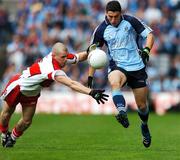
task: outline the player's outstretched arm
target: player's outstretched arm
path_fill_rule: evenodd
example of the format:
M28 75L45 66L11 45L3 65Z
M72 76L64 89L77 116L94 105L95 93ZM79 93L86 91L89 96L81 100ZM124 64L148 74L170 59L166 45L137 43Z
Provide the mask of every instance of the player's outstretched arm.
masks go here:
M109 96L105 94L104 93L105 90L99 89L91 89L86 87L80 83L69 78L70 77L64 76L55 76L55 80L58 82L63 84L78 92L92 96L97 102L98 104L102 103L105 104L103 103L109 99L107 99Z
M73 55L74 54L68 54L70 55L68 59L67 59L69 63L76 63L87 60L88 56L91 51L96 49L97 48L97 44L91 44L87 49L86 51L79 52Z
M79 62L87 60L88 54L86 51L81 51L83 52L79 52L77 53L79 57Z
M87 51L81 51L83 52L79 52L75 54L69 53L67 57L67 63L70 64L75 64L79 62L87 60L88 55Z

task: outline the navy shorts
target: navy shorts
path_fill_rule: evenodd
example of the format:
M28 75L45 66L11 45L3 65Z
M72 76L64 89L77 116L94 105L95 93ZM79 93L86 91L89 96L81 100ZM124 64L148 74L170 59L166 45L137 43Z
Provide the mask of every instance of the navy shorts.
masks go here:
M147 80L148 76L146 72L145 68L143 68L137 71L127 71L121 68L116 66L117 67L112 67L110 72L116 70L118 70L122 72L126 75L127 79L126 83L123 85L127 84L130 88L134 89L137 88L141 88L147 86Z

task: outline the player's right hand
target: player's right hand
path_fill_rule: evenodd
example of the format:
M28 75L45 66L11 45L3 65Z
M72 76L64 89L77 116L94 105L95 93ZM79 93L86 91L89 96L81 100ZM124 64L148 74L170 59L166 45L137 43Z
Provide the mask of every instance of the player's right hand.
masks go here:
M146 47L142 49L141 53L141 57L145 66L146 66L146 65L149 60L150 48Z
M89 94L91 96L96 100L98 104L102 103L103 104L106 102L103 102L109 100L107 98L110 96L106 94L104 94L104 91L106 90L98 89L92 89Z
M92 88L93 84L93 77L92 76L88 76L88 87L91 88Z
M88 55L91 51L96 49L97 48L97 44L91 44L87 49L87 51Z

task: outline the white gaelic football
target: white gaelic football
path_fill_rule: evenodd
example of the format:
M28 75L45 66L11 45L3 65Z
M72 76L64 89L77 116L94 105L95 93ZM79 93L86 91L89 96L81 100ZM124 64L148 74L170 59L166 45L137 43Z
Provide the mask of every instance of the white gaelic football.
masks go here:
M96 50L92 50L89 54L88 57L88 61L89 65L96 69L100 69L106 66L108 62L108 59L106 54L103 50L99 49L94 49Z

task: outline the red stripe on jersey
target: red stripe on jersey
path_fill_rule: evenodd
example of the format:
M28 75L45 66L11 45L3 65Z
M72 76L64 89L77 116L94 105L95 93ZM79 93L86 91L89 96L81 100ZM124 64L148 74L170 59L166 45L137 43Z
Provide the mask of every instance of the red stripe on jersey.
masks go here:
M59 64L55 58L52 58L52 62L54 70L59 70L60 68Z
M0 96L5 93L8 86L13 82L19 79L21 75L22 74L17 73L19 74L14 75L16 76L11 77L11 78L3 91Z
M48 74L48 79L52 80L52 72Z
M20 86L18 85L12 89L9 94L5 97L5 101L6 101L9 107L15 107L19 102L19 100L21 96L20 90Z
M31 76L39 74L41 74L40 67L38 63L34 63L29 69L30 70L30 74Z
M67 58L68 59L74 59L75 57L75 55L71 53L68 53Z

